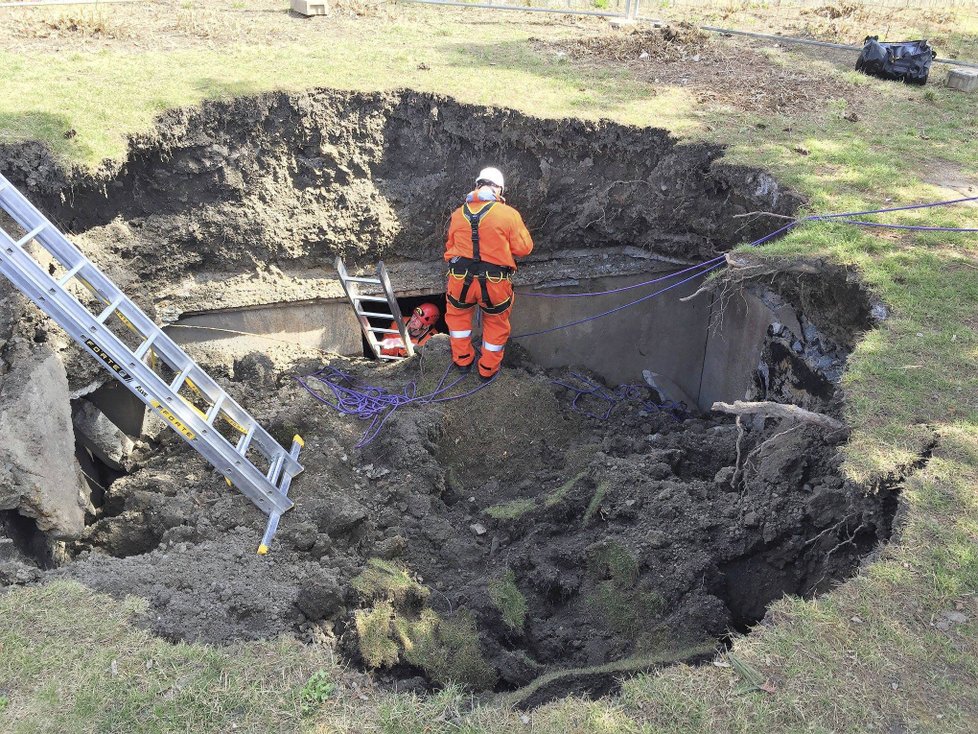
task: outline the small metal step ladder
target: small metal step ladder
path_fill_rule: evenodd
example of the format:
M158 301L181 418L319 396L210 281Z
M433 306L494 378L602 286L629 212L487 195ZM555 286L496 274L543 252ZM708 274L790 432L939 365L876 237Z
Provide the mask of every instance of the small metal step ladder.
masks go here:
M341 257L337 257L335 264L340 281L357 317L364 335L375 357L380 360L397 361L414 355L414 346L408 333L388 275L383 262L377 262L377 277L356 277L350 275ZM377 334L387 335L398 334L407 356L384 355ZM384 328L371 325L369 318L382 319L385 324ZM372 293L361 293L361 286L371 286ZM389 313L385 313L378 304L385 304ZM396 329L388 328L392 321Z
M0 174L0 207L24 233L8 234L0 219L0 272L100 362L105 369L161 417L232 484L269 517L258 552L265 555L282 514L294 505L287 495L293 478L304 469L297 459L304 441L295 435L290 451L285 449L237 403L100 270L4 177Z

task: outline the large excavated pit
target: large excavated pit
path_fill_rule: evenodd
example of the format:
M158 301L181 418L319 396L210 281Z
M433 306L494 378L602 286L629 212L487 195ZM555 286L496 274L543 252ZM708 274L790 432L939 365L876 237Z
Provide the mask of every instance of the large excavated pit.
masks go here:
M446 337L437 337L413 360L387 365L364 359L360 334L331 267L337 254L366 269L384 258L403 306L443 298L441 254L447 218L482 165L499 165L508 176L509 202L522 211L538 247L517 274L514 334L527 334L615 308L654 291L658 284L585 299L551 297L624 288L686 268L775 229L801 202L764 172L719 164L719 146L678 143L663 131L567 120L549 121L412 93L367 95L322 90L296 95L275 94L165 113L151 134L133 141L125 163L94 175L61 169L37 145L0 146L0 169L75 236L75 241L283 443L303 434L305 472L292 485L296 508L285 516L270 555L254 555L265 518L173 433L119 387L26 300L0 285L0 407L7 425L44 413L44 437L34 454L16 442L0 448L0 584L33 583L66 576L118 596L134 594L149 600L143 623L166 639L227 642L292 634L312 644L334 644L346 657L400 687L422 688L456 681L477 691L525 689L526 705L574 690L606 691L623 672L706 657L733 632L748 630L782 594L815 595L846 579L891 534L899 479L883 487L857 487L839 472L846 429L709 412L714 401L770 399L839 418L844 403L838 381L857 338L884 312L850 273L827 264L731 260L709 284L699 278L606 318L547 334L513 339L499 379L462 400L399 409L370 443L356 449L366 425L324 406L295 379L331 365L358 381L396 391L413 382L421 394L436 387L450 362ZM477 387L472 376L454 394Z

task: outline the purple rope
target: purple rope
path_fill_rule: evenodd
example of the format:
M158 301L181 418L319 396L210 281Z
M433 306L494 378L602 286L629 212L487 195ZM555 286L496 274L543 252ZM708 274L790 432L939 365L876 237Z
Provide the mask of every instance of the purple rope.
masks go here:
M444 395L465 379L466 375L461 375L449 384L445 384L452 367L451 361L434 390L426 395L417 395L417 386L414 381L410 382L398 393L392 393L381 387L355 383L352 375L330 366L309 375L296 377L297 382L318 401L336 410L342 415L350 415L372 421L354 447L361 448L373 441L396 410L410 404L429 404L445 402L471 396L494 381L498 374L474 388L457 395ZM327 387L334 397L332 401L308 382L315 381Z
M897 229L901 230L922 231L947 232L978 232L978 228L941 227L937 226L906 225L881 223L857 220L841 219L843 223L869 227Z
M647 413L668 412L676 421L686 415L685 406L669 401L659 403L643 398L644 386L631 384L624 384L617 387L613 391L579 373L571 372L570 376L579 382L584 383L584 387L566 383L553 378L550 382L575 393L570 406L573 411L598 420L607 420L614 409L624 402L638 402ZM580 406L579 401L586 396L605 402L609 405L604 413L600 415Z
M977 196L930 203L863 211L812 215L792 221L771 233L751 242L747 246L755 247L804 222L834 219L844 219L849 223L866 226L885 227L926 231L973 232L978 230L965 228L952 228L903 225L889 225L845 219L849 217L937 207L978 200ZM700 267L725 259L722 255L717 257L675 272L647 281L610 290L567 294L536 293L521 291L517 291L520 296L527 297L558 298L572 298L608 295L655 284L692 271Z
M606 295L659 282L710 265L704 269L674 284L610 310L565 324L543 330L515 335L512 340L549 333L605 317L642 302L685 283L718 267L726 256L719 256L666 276L622 288L581 294L537 294L521 293L521 295L560 298ZM913 227L909 225L885 225L846 219L855 216L939 207L978 200L978 196L937 202L854 212L835 213L820 215L812 215L792 221L764 236L747 244L748 247L756 247L805 222L840 219L848 223L882 227L887 226L902 229L914 229L928 231L955 231L968 232L973 230L962 228L943 228Z
M668 291L694 279L720 266L722 263L718 262L711 265L704 270L659 290L604 312L565 324L538 331L524 333L512 336L511 339L519 339L549 333L599 319L618 312Z
M622 287L603 291L588 292L565 294L543 293L538 293L519 291L518 294L522 297L563 298L574 298L600 296L618 293L668 280L672 278L686 273L699 268L707 264L722 260L726 257L722 255L712 259L668 274L651 280Z
M841 218L874 214L920 209L931 208L950 205L972 201L978 201L978 196L922 204L910 205L897 207L851 212L808 216L804 220L813 220L829 218Z

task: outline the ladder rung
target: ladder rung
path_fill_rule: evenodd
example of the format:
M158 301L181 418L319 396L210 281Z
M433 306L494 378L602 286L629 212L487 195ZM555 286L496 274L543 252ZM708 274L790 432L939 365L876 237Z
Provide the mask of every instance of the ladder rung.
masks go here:
M377 355L377 359L387 361L399 361L403 359L403 357L391 355L385 355L381 354Z
M388 303L387 298L378 296L358 295L354 298L359 301L364 301L377 302Z
M174 393L178 393L183 383L186 379L193 368L194 364L191 360L187 365L177 376L171 384L170 388Z
M35 238L34 237L42 231L47 227L47 223L43 223L31 231L22 238L16 242L16 246L19 248L25 245Z
M68 271L58 280L58 285L63 287L73 278L78 274L87 262L83 260Z
M205 417L205 421L208 425L213 426L213 423L219 413L222 406L227 397L226 393L222 393L217 399L208 411Z
M125 299L124 296L120 296L108 305L100 314L96 319L99 323L104 324L110 315L115 312Z
M281 454L275 458L272 462L266 477L271 484L276 485L281 470L284 465L285 455Z
M400 331L395 329L388 329L376 327L370 327L370 331L375 333L394 334L400 335Z
M153 343L156 339L159 333L158 332L150 335L136 350L134 354L137 360L142 360L142 359L150 349Z
M236 447L236 451L242 456L246 456L245 455L256 430L258 424L253 424L249 429L247 434L241 436Z
M357 310L357 315L372 318L393 319L393 314L386 314L371 312Z
M377 278L361 277L357 277L349 276L344 279L348 282L360 283L378 285L382 285L381 281Z

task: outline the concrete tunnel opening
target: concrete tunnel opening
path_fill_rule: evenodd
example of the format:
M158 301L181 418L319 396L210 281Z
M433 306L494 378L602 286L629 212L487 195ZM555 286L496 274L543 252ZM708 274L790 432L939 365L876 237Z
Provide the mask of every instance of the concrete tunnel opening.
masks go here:
M802 334L797 318L785 304L769 306L755 294L746 293L733 300L712 292L693 297L703 282L697 278L619 315L528 338L519 337L619 307L650 293L653 288L634 289L651 278L665 278L686 268L672 263L643 261L638 272L574 278L551 278L528 283L521 277L512 318L514 343L536 364L544 368L575 367L590 370L611 386L651 379L664 397L708 412L713 402L741 399L758 377L760 354L772 323L788 322L784 334ZM180 344L218 343L240 357L275 340L298 343L336 355L374 357L345 298L331 298L220 311L188 313L172 324L168 333ZM398 304L405 318L422 303L435 303L441 314L436 330L445 335L445 291L433 284L405 289L395 287ZM808 378L811 384L805 387L826 398L831 385L813 372ZM789 360L795 355L790 342L773 344L775 362ZM620 289L621 293L578 299L563 296ZM373 326L388 327L388 323L370 319ZM664 281L664 285L675 284L679 278ZM622 269L635 271L634 262Z
M454 680L474 690L525 690L527 706L576 691L605 692L630 671L706 657L734 631L747 631L782 594L813 596L850 577L892 533L898 492L853 485L840 469L847 432L765 417L710 413L716 401L772 401L839 418L844 400L838 384L848 355L872 321L873 300L859 282L840 268L730 262L707 287L698 278L613 316L555 332L512 340L501 382L465 401L395 413L374 443L355 448L364 426L316 404L293 379L329 365L392 391L436 377L449 361L446 337L434 338L415 359L389 366L367 360L361 331L330 267L338 254L367 274L379 258L386 262L403 313L432 300L445 312L440 225L484 161L498 162L512 174L513 197L541 245L517 272L513 332L517 337L622 306L656 287L629 288L674 273L776 228L769 225L794 212L800 201L764 172L719 164L719 146L677 143L661 131L576 121L546 121L412 93L361 95L322 91L303 95L273 95L168 114L112 179L74 187L71 208L55 194L49 206L93 248L184 348L285 442L296 432L306 437L305 474L294 485L296 508L284 517L275 552L258 560L250 547L263 518L125 391L82 367L68 372L77 457L90 482L86 526L56 560L32 564L114 595L138 594L150 602L143 624L167 639L221 643L291 634L311 644L330 644L398 689L432 689ZM31 562L22 521L3 516L19 564ZM605 393L575 394L573 375L582 375ZM545 298L606 290L619 292L588 298ZM26 582L5 570L0 556L0 583Z

